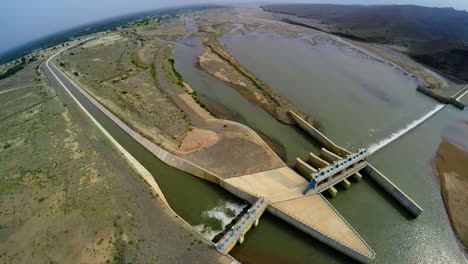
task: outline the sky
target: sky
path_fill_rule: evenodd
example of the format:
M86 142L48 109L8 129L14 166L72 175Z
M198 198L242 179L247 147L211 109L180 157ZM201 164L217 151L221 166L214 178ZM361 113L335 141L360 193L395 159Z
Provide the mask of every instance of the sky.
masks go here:
M178 5L204 3L224 3L219 0L7 0L2 2L2 8L0 12L0 54L26 42L66 29L81 25L86 23L98 21L102 19L124 14ZM452 7L458 10L468 10L468 0L330 0L272 0L271 2L277 2L286 3L290 2L313 3L356 4L413 4L426 6L443 7ZM252 0L232 0L228 2L225 0L220 0L226 3L233 3L252 2Z

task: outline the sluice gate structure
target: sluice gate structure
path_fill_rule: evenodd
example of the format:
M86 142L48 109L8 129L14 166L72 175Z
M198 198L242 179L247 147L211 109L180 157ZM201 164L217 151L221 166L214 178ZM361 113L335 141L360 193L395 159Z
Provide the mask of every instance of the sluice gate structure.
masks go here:
M367 162L366 158L372 154L367 149L361 149L356 153L352 153L338 146L294 112L290 112L291 117L294 119L298 126L302 128L310 135L327 148L321 148L320 157L310 154L308 171L304 170L304 162L296 162L296 168L303 174L310 174L305 177L311 181L308 186L304 191L305 194L312 190L319 193L327 191L332 197L336 195L337 190L333 187L339 183L348 188L350 183L347 178L352 176L356 179L362 178L360 170L370 177L396 200L416 218L424 210L406 194L379 171ZM329 151L333 149L338 152ZM319 168L313 168L314 165Z
M243 243L245 234L249 231L252 226L256 227L258 226L260 217L263 213L267 207L268 203L264 198L259 198L247 211L225 234L215 245L216 249L224 253L228 253L236 244L236 243L241 244Z

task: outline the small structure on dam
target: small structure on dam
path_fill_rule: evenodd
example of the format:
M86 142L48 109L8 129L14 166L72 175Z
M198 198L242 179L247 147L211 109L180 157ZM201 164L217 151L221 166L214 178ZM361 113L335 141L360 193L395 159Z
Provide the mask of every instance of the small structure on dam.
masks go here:
M444 96L434 91L422 86L418 86L416 90L444 104L451 104L456 107L462 110L464 110L465 106L466 105L459 100L462 96L458 97L457 96L461 94L463 95L463 91L464 92L468 89L468 85L462 89L457 93L450 97L448 96Z
M333 163L314 172L310 176L310 183L304 191L303 194L307 194L312 189L317 192L321 192L324 190L331 188L336 184L342 182L348 182L345 184L345 188L349 187L349 183L346 179L368 165L366 158L369 154L366 149L362 149L357 153L353 153L344 158L336 160Z
M414 216L417 217L423 210L419 205L381 173L365 160L371 153L365 149L361 149L356 153L352 153L338 146L295 113L290 111L291 116L297 124L323 145L328 148L338 150L336 154L322 147L320 156L329 161L328 162L312 154L309 160L310 166L310 171L304 170L304 162L297 162L296 167L302 174L309 173L306 177L311 181L308 186L304 191L304 195L313 189L319 193L325 190L333 197L336 195L337 191L334 187L334 184L343 183L345 189L349 188L349 181L346 179L352 175L359 180L363 176L358 172L362 170L384 189ZM320 169L313 168L312 166L318 166Z
M233 225L215 245L216 249L224 253L228 253L237 243L242 244L244 240L244 236L249 230L252 226L257 227L259 223L259 219L267 207L268 203L263 197L257 200L237 222L237 223Z
M228 191L253 205L248 212L239 219L223 236L215 245L216 249L226 254L238 243L242 243L247 232L252 226L256 226L261 215L265 210L325 244L360 262L369 263L375 258L375 253L358 233L335 209L322 194L324 190L333 196L338 191L333 187L338 184L346 189L350 187L351 183L348 179L352 179L357 182L362 178L361 171L373 179L385 190L416 217L423 211L414 201L365 160L371 153L365 149L352 153L334 143L297 115L291 111L291 115L298 125L324 146L318 156L310 152L307 162L297 158L296 167L300 174L285 165L278 168L242 175L235 175L224 177L202 170L193 165L188 166L187 170L202 178L209 180L221 186Z

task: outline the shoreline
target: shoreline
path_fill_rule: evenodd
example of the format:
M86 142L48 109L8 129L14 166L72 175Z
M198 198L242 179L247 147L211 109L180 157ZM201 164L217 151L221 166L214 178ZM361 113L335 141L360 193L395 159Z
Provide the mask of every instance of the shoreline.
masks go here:
M448 216L454 232L465 255L468 255L468 212L466 207L468 203L468 195L466 191L468 188L468 150L448 139L444 138L441 142L432 162L435 173L440 182L440 189Z
M274 20L283 22L284 23L317 31L340 39L357 48L364 49L366 53L370 53L374 56L379 56L387 62L392 64L417 77L424 81L429 89L438 90L446 88L450 86L447 82L446 78L439 75L427 66L420 63L415 60L408 54L400 50L397 51L396 48L390 48L391 44L384 44L363 39L352 35L344 34L337 32L331 31L325 26L312 20L312 19L299 17L293 14L281 12L276 12L264 9L260 7L266 13L276 16Z
M203 66L200 62L200 57L198 57L197 62L198 66L204 71L214 77L225 82L233 87L243 96L247 99L255 103L261 107L281 123L290 125L295 123L287 113L292 110L297 111L303 117L307 116L299 109L287 100L284 96L280 95L278 91L274 89L262 81L253 73L240 64L219 42L216 38L205 45L211 52L223 60L232 67L235 71L239 73L253 85L266 100L266 102L260 101L256 95L246 89L241 89L241 86L232 81L223 80ZM242 92L244 90L247 92Z

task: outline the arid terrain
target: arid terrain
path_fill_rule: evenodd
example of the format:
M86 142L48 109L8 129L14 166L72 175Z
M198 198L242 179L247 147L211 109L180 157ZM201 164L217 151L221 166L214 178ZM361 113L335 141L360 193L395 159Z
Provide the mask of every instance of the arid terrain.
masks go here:
M0 116L0 262L5 263L219 263L231 263L232 260L221 255L183 223L147 185L110 143L56 84L48 81L38 68L44 59L41 59L30 64L13 76L0 81L0 104L2 108Z
M343 110L345 104L333 103L333 97L318 97L319 91L328 89L320 83L296 85L308 89L307 100L329 102L331 107L318 114L340 124L342 134L354 129L352 119L369 119L369 127L362 128L363 143L376 130L392 135L394 127L407 124L409 117L418 118L439 105L427 98L416 98L414 116L399 112L397 101L404 107L413 104L397 96L412 98L415 86L425 86L444 94L451 94L466 86L415 61L404 42L360 38L348 29L292 12L273 10L266 12L258 7L237 6L195 9L156 19L148 17L109 30L78 38L44 50L37 50L21 59L0 66L0 106L0 263L234 263L232 257L219 251L201 234L207 230L219 237L227 231L248 207L228 201L232 194L208 182L171 182L172 196L180 210L194 218L210 216L210 220L191 226L171 209L163 196L153 190L142 176L60 85L43 63L53 54L86 38L90 39L68 49L51 61L66 77L61 78L81 88L131 129L155 145L172 159L216 177L212 182L230 184L238 180L253 190L249 195L263 189L279 196L269 185L291 184L268 171L285 169L299 181L291 192L302 194L304 179L289 169L284 161L287 154L302 151L306 157L319 144L297 127L289 112L293 111L327 135L332 129L320 125L321 120L289 93L300 78L293 77L281 86L242 64L222 38L230 34L271 33L286 39L294 39L309 47L327 47L373 65L385 65L395 79L382 80L389 88L397 77L412 84L393 90L379 91L381 82L372 82L353 73L327 71L340 76L338 88L350 84L345 82L353 77L362 90L341 90L337 95L349 100L349 104L363 112L362 116L351 116ZM467 211L468 161L467 149L455 140L443 138L433 160L434 169L439 177L442 196L454 230L466 250L468 235ZM258 236L232 251L247 263L258 260L282 264L288 257L278 258L282 253L297 254L296 263L303 263L318 255L317 262L325 262L337 253L324 246L317 249L309 237L272 220L269 215L263 231L255 231ZM410 221L391 203L376 219L383 226L396 219L403 221L399 229L390 229L386 235L395 236L394 245L406 240L395 233L408 228L424 228L435 223L444 223L441 229L450 231L445 241L455 241L440 197L431 197L441 202L423 213L422 218ZM369 215L352 213L342 198L358 189L363 196L376 195L369 207L377 211L382 209L379 203L392 199L373 183L369 184L367 175L364 181L339 189L339 194L333 202L363 230ZM177 66L175 47L179 44L190 46L190 37L199 38L199 49L192 62L193 70L210 80L191 83ZM215 96L201 95L200 83L205 86L218 84L238 97L233 104L243 102L264 115L249 116ZM195 196L207 204L213 201L227 206L193 210L176 196L190 191L193 186ZM382 125L364 112L383 106L386 114L394 115ZM376 233L378 226L363 231L363 239L387 245ZM272 243L279 237L298 248L287 252L278 252L285 246ZM360 103L367 99L365 92L374 95L370 109L360 109ZM425 214L433 217L434 212L444 214L444 220L432 222ZM259 173L263 178L253 184L244 179ZM415 186L411 180L390 175L400 182L409 182L408 190ZM154 153L162 162L187 172L191 171L168 162ZM358 139L334 135L341 143ZM206 227L214 221L224 233ZM424 196L418 194L418 201L428 207ZM382 254L379 264L389 260L388 254ZM281 141L282 137L292 137L298 141ZM351 261L344 254L337 261ZM466 133L466 121L459 127ZM277 252L267 252L271 245ZM293 69L305 64L287 66ZM203 191L212 192L204 197ZM316 252L310 253L311 244Z
M238 123L215 118L200 101L197 95L175 70L171 56L172 40L183 35L186 31L180 19L172 19L159 26L154 24L137 28L126 29L111 36L102 35L81 46L71 49L55 63L66 71L70 77L132 128L163 148L223 177L246 174L282 166L282 162L261 138L252 130ZM169 26L175 30L166 30Z

